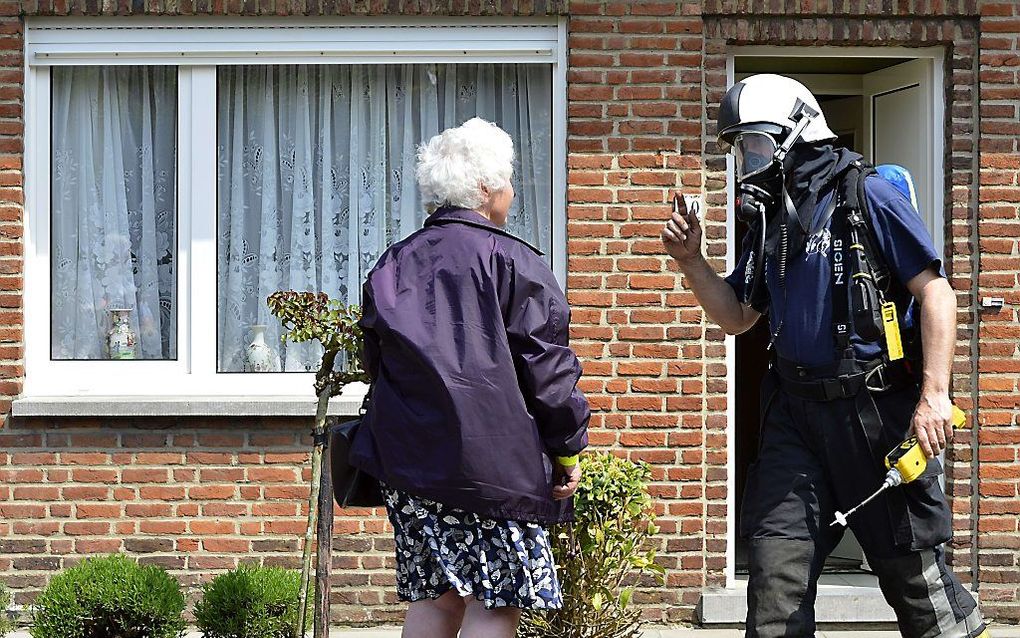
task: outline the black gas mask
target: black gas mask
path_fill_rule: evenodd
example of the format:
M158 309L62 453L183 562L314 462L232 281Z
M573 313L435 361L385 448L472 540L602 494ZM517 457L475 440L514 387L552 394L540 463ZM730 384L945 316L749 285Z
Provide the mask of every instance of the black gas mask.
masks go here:
M772 135L763 132L749 131L737 135L734 140L733 148L736 170L737 186L736 215L739 220L750 225L771 219L775 214L781 193L784 178L781 161L776 159L779 147Z
M732 140L732 151L735 161L737 188L736 214L738 219L749 224L762 223L763 226L772 219L780 208L786 207L786 196L784 192L784 176L783 162L792 147L800 138L804 130L819 113L798 99L790 119L797 123L780 144L771 133L758 130L748 130L737 134Z

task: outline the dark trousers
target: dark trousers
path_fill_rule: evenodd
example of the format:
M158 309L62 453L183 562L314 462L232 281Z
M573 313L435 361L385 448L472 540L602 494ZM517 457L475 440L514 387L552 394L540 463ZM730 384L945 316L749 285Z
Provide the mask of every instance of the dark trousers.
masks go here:
M821 567L844 533L842 526L829 527L837 510L845 512L865 498L882 483L886 471L883 460L886 453L906 438L918 394L916 386L876 393L864 389L856 398L821 401L808 401L785 392L777 374L769 372L763 387L763 423L760 456L751 469L742 504L741 533L749 542L750 572L746 637L813 637L815 629L814 604ZM937 478L942 471L938 460L930 460L926 472L913 482L890 489L850 517L850 525L877 576L884 596L896 614L900 632L908 638L974 638L985 629L974 599L945 564L942 544L951 539L951 514Z

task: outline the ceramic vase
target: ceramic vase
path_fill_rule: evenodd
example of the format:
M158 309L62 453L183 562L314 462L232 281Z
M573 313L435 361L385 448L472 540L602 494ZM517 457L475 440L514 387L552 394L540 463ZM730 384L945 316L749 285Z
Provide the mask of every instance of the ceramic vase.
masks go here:
M266 325L252 325L251 329L254 335L251 343L245 347L244 372L278 372L280 368L280 357L265 341Z
M137 337L130 325L130 314L133 309L108 309L111 316L111 327L107 334L107 339L109 358L116 360L126 360L135 359Z

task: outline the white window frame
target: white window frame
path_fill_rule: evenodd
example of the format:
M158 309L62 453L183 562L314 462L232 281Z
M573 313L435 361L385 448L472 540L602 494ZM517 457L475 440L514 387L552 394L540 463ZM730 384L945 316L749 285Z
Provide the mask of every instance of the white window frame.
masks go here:
M370 19L274 20L256 19L46 19L26 20L25 91L25 232L25 397L164 397L309 396L313 373L218 373L216 361L216 144L216 121L207 114L216 112L216 66L252 64L537 63L551 64L553 82L552 267L561 286L566 281L566 20L558 19L469 20L420 18L382 21ZM177 232L177 361L55 361L50 359L50 69L60 65L178 65Z

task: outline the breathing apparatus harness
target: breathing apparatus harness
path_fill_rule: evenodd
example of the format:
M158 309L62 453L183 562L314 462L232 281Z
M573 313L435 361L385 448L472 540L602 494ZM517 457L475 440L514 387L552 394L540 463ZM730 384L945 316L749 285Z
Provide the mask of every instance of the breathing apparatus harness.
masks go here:
M849 341L849 326L851 322L857 335L864 341L875 342L887 335L887 354L892 361L903 357L902 346L898 332L899 326L898 319L894 329L883 316L884 312L896 313L896 305L886 301L891 281L890 274L874 235L866 205L865 180L868 176L877 174L874 168L859 160L852 163L841 179L841 186L835 195L846 214L834 218L835 230L833 244L832 262L834 291L833 296L833 310L834 330L837 347L844 358L854 356ZM844 247L849 253L846 276L840 276L838 259L843 256ZM894 337L898 340L890 344L889 339Z
M858 397L863 389L878 392L917 383L922 361L919 333L917 326L908 331L903 330L894 299L910 293L894 289L895 283L874 234L865 191L865 180L876 173L872 166L858 160L851 163L840 177L830 202L832 238L830 257L832 290L832 326L838 359L830 374L814 374L780 359L777 363L786 390L803 398L820 401ZM863 341L875 343L884 340L883 356L863 364L857 360L851 338L854 333ZM862 406L862 412L870 412L873 406Z

